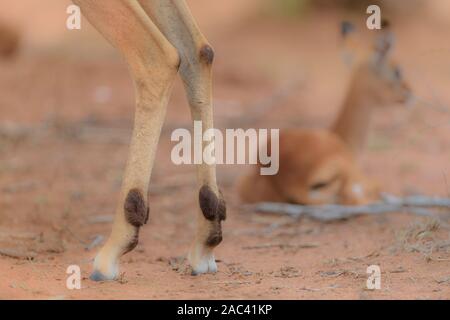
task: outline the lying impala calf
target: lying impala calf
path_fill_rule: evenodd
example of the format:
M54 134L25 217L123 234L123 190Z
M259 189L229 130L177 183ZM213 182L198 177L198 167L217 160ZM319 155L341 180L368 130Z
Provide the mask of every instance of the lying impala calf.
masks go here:
M214 54L213 50L198 28L184 0L121 0L109 1L87 0L74 0L85 16L97 30L121 52L128 64L134 82L136 98L136 114L129 154L111 235L96 257L94 264L94 271L91 276L92 280L113 280L119 275L119 258L124 254L134 249L138 243L139 229L148 221L149 209L147 195L150 177L158 141L174 79L179 71L184 82L192 114L193 120L202 121L204 132L213 126L211 70ZM188 256L194 274L213 272L217 270L213 249L222 241L221 223L225 218L226 212L225 203L217 186L215 165L198 164L199 208L197 218L197 233Z
M356 163L355 156L364 149L372 111L376 108L398 102L404 102L410 97L410 90L402 78L399 68L390 58L393 35L389 32L383 32L376 40L374 49L359 55L347 95L337 119L330 130L292 129L280 130L279 149L279 174L272 176L260 176L258 167L240 180L238 188L242 201L252 203L265 201L276 202L285 202L301 204L328 204L332 203L349 204L361 204L373 201L378 197L378 186L363 174ZM345 22L342 29L345 42L354 42L354 28Z

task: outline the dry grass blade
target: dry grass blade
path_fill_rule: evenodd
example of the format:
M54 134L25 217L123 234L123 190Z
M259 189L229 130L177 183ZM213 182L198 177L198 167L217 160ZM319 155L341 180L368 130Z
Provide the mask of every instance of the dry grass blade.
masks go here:
M277 244L272 244L268 243L270 244L265 244L250 246L245 246L241 248L245 250L264 249L272 248L289 249L294 249L311 248L315 248L319 246L319 244L315 243L294 244L285 244L281 243Z

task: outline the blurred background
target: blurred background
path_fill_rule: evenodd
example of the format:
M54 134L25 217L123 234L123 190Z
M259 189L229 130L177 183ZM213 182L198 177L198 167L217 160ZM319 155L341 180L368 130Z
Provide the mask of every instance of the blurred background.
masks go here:
M257 128L326 127L333 121L345 95L352 71L342 60L339 25L342 20L353 21L364 40L371 41L370 31L365 27L368 4L380 4L383 18L389 18L398 41L393 53L418 99L413 107L395 106L375 111L368 149L360 161L364 170L379 181L385 191L401 195L417 193L450 197L450 1L434 0L370 0L233 0L221 1L187 0L203 32L215 49L214 82L215 123L217 128L253 127ZM114 210L126 159L134 112L133 87L124 62L107 42L82 18L82 29L69 31L66 26L68 0L0 0L0 130L0 233L1 247L11 248L21 244L20 255L42 262L37 268L62 270L65 262L73 260L81 254L90 257L96 249L82 251L95 235L106 236L110 229L110 216ZM141 242L153 249L151 259L186 251L194 230L195 190L195 168L191 166L176 167L169 161L171 148L170 134L174 128L190 127L190 115L181 82L177 79L161 138L150 191L153 219ZM233 216L225 235L234 238L221 252L224 257L240 255L231 248L234 242L251 243L254 238L249 230L271 222L254 220L240 213L234 185L236 178L245 172L245 166L218 166L218 176ZM357 241L366 254L364 234L372 232L383 241L392 238L393 231L375 232L371 220L364 220L355 225L337 227L330 232L336 236L335 248L323 247L322 256L343 249L348 241ZM0 256L0 268L13 278L28 268ZM42 297L31 290L15 290L10 287L0 288L0 295ZM10 230L16 230L16 234L36 234L40 236L16 240L7 235ZM412 217L392 221L392 227L406 225ZM50 284L44 295L56 294L59 284ZM239 288L242 297L253 297L253 289ZM297 297L299 293L286 290L276 297ZM312 224L316 236L320 238L324 227ZM136 252L133 260L144 262L143 252ZM44 276L35 282L36 287L50 280ZM94 223L91 219L100 216L106 223ZM188 298L203 293L194 288L196 293L186 292ZM420 289L402 291L408 297ZM350 292L348 297L358 297L359 289ZM176 297L175 286L166 297ZM447 263L436 266L439 274ZM273 261L285 261L281 254ZM269 285L266 297L272 297ZM256 256L249 260L258 265ZM243 252L249 258L253 252ZM114 294L106 289L102 294ZM300 261L308 262L303 254Z

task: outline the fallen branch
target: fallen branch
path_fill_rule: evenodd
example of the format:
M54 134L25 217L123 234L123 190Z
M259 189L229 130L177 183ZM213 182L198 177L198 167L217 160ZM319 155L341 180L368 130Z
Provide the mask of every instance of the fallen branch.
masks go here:
M298 219L302 217L307 217L322 221L330 221L346 219L355 216L366 214L374 215L386 213L406 211L417 215L430 216L434 216L435 212L429 209L441 208L450 210L450 199L446 198L419 196L410 196L403 198L397 197L392 195L384 194L381 202L365 205L348 206L344 205L299 205L284 203L260 203L253 205L248 205L244 206L244 210L249 210L254 212L267 213L271 213L287 215L293 218Z
M0 248L0 256L4 256L16 259L33 260L36 256L36 254L31 252L26 252L20 251L13 249L4 248Z
M319 246L319 244L315 243L292 244L277 243L270 243L266 244L263 244L251 246L245 246L241 248L245 250L264 249L272 248L289 249L298 249L315 248Z
M404 206L409 207L437 207L450 208L450 198L430 197L421 195L409 196L402 198L390 194L382 194L382 198L384 203L395 204Z

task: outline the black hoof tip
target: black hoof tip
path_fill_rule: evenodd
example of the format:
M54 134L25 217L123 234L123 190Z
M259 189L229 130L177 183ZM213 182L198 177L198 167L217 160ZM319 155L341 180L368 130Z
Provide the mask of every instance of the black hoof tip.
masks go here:
M191 276L196 276L200 275L200 273L194 270L191 271Z
M96 270L90 276L90 280L98 282L109 281L113 280L111 279L110 279L102 274L102 273Z

